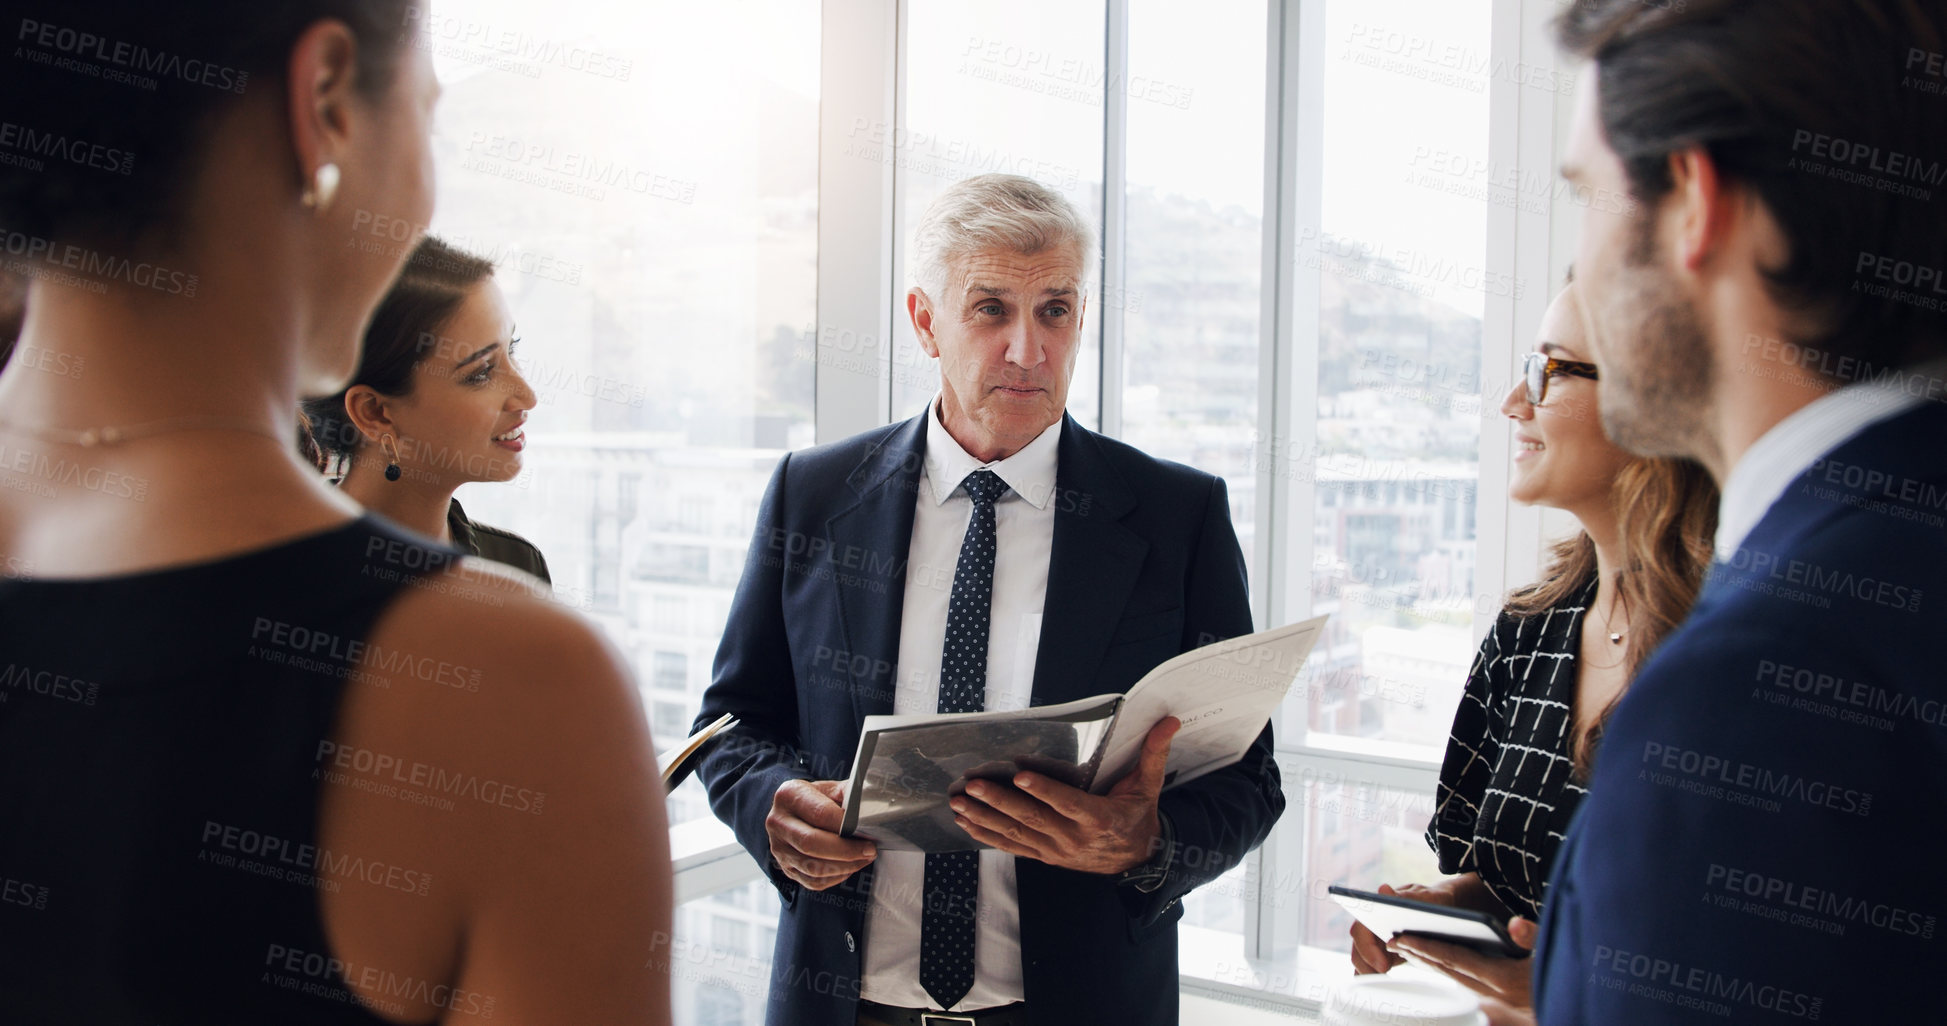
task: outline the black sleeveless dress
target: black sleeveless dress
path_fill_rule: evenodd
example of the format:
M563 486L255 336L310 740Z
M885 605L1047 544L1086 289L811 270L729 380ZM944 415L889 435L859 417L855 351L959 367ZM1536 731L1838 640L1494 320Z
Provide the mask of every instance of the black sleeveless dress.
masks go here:
M39 1024L370 1024L384 1022L346 989L346 977L376 983L388 994L442 1001L442 981L412 981L382 966L346 966L332 955L320 920L319 891L343 886L347 874L423 887L413 867L376 867L382 851L347 855L318 850L316 818L341 696L355 681L365 639L383 610L403 589L450 564L459 554L368 514L340 528L215 562L100 579L40 580L18 575L0 579L0 1022Z

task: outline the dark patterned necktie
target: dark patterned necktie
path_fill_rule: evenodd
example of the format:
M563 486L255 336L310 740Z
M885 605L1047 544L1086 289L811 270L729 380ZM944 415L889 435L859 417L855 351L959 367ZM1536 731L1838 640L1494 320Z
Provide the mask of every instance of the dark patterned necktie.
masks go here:
M958 559L949 604L939 685L938 712L947 713L982 711L984 705L992 587L996 553L995 503L1008 486L993 472L979 469L962 482L974 506ZM919 981L942 1010L951 1008L970 991L974 977L979 852L964 851L927 854L925 863Z

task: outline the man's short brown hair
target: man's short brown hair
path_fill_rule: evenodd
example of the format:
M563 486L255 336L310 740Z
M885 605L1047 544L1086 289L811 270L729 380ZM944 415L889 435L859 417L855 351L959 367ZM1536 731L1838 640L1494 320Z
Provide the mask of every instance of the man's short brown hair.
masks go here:
M1600 121L1639 201L1652 208L1672 189L1669 155L1697 146L1709 155L1722 179L1764 204L1791 248L1784 264L1764 269L1772 297L1791 318L1791 341L1826 352L1855 379L1947 353L1947 75L1941 0L1572 0L1556 26L1565 49L1595 62Z

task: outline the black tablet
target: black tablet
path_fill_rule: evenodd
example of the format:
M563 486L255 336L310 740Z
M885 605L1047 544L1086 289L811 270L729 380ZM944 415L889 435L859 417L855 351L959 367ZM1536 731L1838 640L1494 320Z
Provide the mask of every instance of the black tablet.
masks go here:
M1388 939L1401 933L1468 946L1484 953L1516 958L1528 957L1529 951L1512 942L1503 922L1486 913L1332 885L1327 890L1333 899L1376 935Z

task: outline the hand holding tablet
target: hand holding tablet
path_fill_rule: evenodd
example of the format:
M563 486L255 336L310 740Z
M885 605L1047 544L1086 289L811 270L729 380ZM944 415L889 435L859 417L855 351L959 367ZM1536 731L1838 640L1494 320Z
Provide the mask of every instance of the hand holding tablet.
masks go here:
M1423 936L1472 948L1481 952L1511 958L1525 958L1530 953L1508 935L1505 925L1487 913L1332 885L1327 889L1331 897L1380 938L1390 938L1400 934Z

